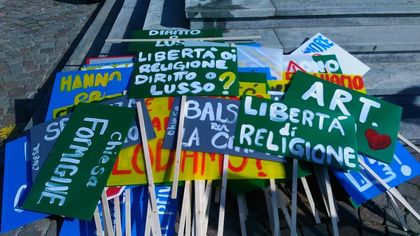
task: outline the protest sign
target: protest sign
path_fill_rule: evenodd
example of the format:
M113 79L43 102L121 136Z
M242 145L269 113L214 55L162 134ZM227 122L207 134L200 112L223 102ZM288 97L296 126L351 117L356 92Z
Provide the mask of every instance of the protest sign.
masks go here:
M135 113L132 109L93 104L79 104L53 148L37 177L24 203L22 208L81 219L90 220L96 207L118 153L122 145Z
M3 181L2 205L1 208L2 214L0 228L0 232L6 232L40 219L47 217L47 215L33 212L21 209L21 205L27 194L28 189L32 185L28 181L30 178L29 174L30 162L28 154L29 140L28 136L22 136L20 138L7 142L5 146L4 174Z
M172 108L172 98L149 98L145 100L153 126L155 131L156 137L148 142L154 179L155 183L171 182L173 174L173 168L174 152L162 147L166 128L168 125L170 112ZM147 183L144 164L144 160L141 145L126 148L121 151L108 180L108 186L143 184ZM223 155L219 154L213 154L183 150L181 159L180 180L196 180L217 179L221 178L221 170L223 159ZM244 179L242 178L255 179L285 178L285 171L284 167L281 163L231 156L229 159L229 179Z
M72 71L60 72L56 74L55 81L53 87L46 117L46 121L58 116L63 107L73 106L78 104L81 102L88 102L100 100L103 97L122 93L122 91L126 89L129 81L132 70L132 68L119 68L115 69L96 70L86 71Z
M339 74L319 73L309 73L319 78L349 89L366 94L366 90L364 82L362 76L356 75ZM292 79L295 73L293 72L285 72L284 76L287 87L288 86Z
M235 128L238 116L240 101L236 100L230 100L217 98L197 97L188 97L186 103L185 118L184 133L182 143L183 150L199 151L211 153L229 154L230 155L255 158L273 161L282 162L286 161L283 157L261 152L246 148L241 148L232 144L235 137ZM175 135L177 131L170 127L177 127L170 122L178 119L176 108L172 110L170 119L163 146L164 148L173 149L175 145Z
M283 49L277 48L256 47L252 46L241 45L237 45L238 53L238 67L270 67L271 76L276 78L276 80L281 80L282 78L283 51Z
M91 64L83 65L80 69L81 71L92 70L110 69L123 68L133 67L133 62L127 62L123 63L116 63L98 64Z
M402 108L390 103L337 85L317 78L308 74L298 71L293 77L292 82L284 98L284 102L291 102L301 104L302 107L314 108L315 107L323 107L347 116L353 116L357 125L357 134L358 150L363 153L375 159L388 163L392 160L394 152L400 120L402 112Z
M318 73L331 73L342 74L342 70L338 61L336 55L318 55L314 56L310 55L301 55L285 55L283 63L283 72L293 72L300 71Z
M32 181L34 181L47 157L67 123L69 119L70 115L67 115L33 126L30 131L30 141L31 159ZM141 143L139 136L139 128L133 116L133 122L129 129L126 138L123 143L122 148L132 146ZM114 98L101 101L100 104L114 106L133 108L135 105L134 99L129 99L125 96ZM155 135L150 118L147 114L145 117L146 131L148 139L154 139ZM144 113L148 114L146 108L143 108Z
M128 93L129 98L137 98L190 95L226 95L233 96L238 95L237 62L236 47L164 47L162 48L143 48L138 55L138 63L135 63Z
M391 162L389 165L383 162L378 161L362 155L362 157L365 163L391 187L395 187L407 181L420 175L420 163L397 141L396 146L395 153ZM346 173L334 170L333 172L355 204L361 204L371 199L384 192L386 189L382 186L369 174L365 173L363 167L360 172L352 171Z
M362 75L362 76L368 72L370 68L332 41L323 35L318 33L304 43L295 50L293 52L291 55L303 54L307 54L314 55L314 54L321 55L327 55L336 54L339 64L341 65L342 73L347 74L353 74Z
M86 59L86 64L100 64L119 63L128 63L133 62L134 56L130 55L126 55L128 56L116 56L98 57L90 57Z
M140 51L145 47L164 47L181 46L185 45L185 41L181 39L196 38L204 38L223 37L223 32L218 29L196 29L192 30L178 29L163 29L161 30L138 30L133 32L132 37L134 39L156 39L156 41L150 42L131 42L129 45L128 50L138 53ZM180 39L178 40L163 40L165 39Z
M95 225L93 221L78 220L78 219L65 218L62 224L58 235L61 236L81 236L94 235L98 235L95 230Z
M358 168L357 155L357 147L355 137L355 127L353 118L331 112L327 110L316 107L312 109L293 104L254 97L250 96L242 97L239 113L234 141L234 145L270 153L278 155L296 158L300 160L310 161L318 164L331 165L345 170Z

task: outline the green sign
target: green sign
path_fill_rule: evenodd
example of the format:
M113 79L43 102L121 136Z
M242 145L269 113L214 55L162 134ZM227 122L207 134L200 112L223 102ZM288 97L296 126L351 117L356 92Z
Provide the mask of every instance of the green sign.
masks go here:
M188 95L194 95L237 96L239 93L239 86L237 76L237 52L235 47L183 47L176 46L172 47L144 47L138 54L138 62L135 63L128 92L128 97L133 98L162 97Z
M90 220L92 216L121 147L135 116L135 112L133 109L93 104L79 104L75 110L40 171L23 205L25 209L86 220Z
M194 30L176 29L163 29L161 30L138 30L133 32L132 37L134 39L179 39L181 40L176 40L166 41L162 40L151 42L133 42L129 44L129 51L139 52L145 47L163 47L180 46L184 45L184 41L181 39L195 38L221 37L223 37L223 31L216 29L199 30L199 29Z
M242 98L236 130L234 144L238 146L284 156L297 158L300 160L309 161L318 164L331 165L341 169L358 169L357 152L355 133L355 124L353 118L335 113L316 107L313 109L304 108L296 104L293 106L287 103L249 96Z
M395 144L402 112L402 108L390 103L337 85L320 79L311 75L301 72L297 72L293 77L292 82L285 96L284 101L291 103L301 104L301 106L310 108L323 107L332 111L349 116L353 116L357 125L357 134L358 150L363 153L377 160L390 163L392 160L395 149Z

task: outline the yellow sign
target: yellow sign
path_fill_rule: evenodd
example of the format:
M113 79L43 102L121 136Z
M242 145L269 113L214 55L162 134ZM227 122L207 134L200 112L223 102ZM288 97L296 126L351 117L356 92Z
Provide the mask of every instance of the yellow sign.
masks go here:
M148 142L149 147L154 179L155 183L171 182L173 174L175 152L162 148L163 140L172 104L173 98L162 98L145 99L151 120L157 137ZM137 145L126 148L121 151L108 180L107 186L147 184L147 180L145 171L144 158L141 145ZM223 154L213 154L183 150L181 156L180 175L179 180L199 180L220 179L221 175L223 160ZM228 178L233 179L271 179L269 178L281 179L286 177L284 165L280 163L240 157L230 156Z

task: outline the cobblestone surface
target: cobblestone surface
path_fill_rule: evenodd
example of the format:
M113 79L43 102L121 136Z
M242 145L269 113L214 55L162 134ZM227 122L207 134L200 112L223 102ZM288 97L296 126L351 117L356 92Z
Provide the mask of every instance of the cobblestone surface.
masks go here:
M98 3L94 4L85 4L85 1L79 0L0 0L0 120L0 127L15 123L15 115L19 117L19 114L15 114L15 100L32 98L50 75L56 65L70 46L98 5Z

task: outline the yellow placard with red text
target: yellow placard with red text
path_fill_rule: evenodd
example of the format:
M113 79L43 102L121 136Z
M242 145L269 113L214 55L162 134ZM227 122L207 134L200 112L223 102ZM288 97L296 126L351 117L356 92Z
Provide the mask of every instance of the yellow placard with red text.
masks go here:
M364 82L362 76L358 75L337 74L323 73L309 73L317 77L347 88L366 94L366 90ZM271 91L285 92L292 79L294 72L283 72L283 80L269 80L267 81L269 85Z
M150 98L145 100L154 129L156 134L156 138L148 142L153 173L155 183L171 182L174 169L173 163L175 155L175 151L162 148L163 140L171 108L172 98ZM110 186L146 184L147 180L145 170L144 157L141 145L137 145L126 148L121 151L106 185ZM179 180L200 180L221 179L221 175L223 160L223 154L212 154L200 152L187 151L183 150L181 157L180 173ZM228 176L229 179L282 179L286 177L284 164L280 163L249 158L230 156Z

